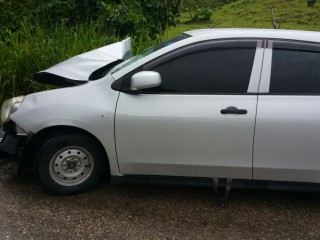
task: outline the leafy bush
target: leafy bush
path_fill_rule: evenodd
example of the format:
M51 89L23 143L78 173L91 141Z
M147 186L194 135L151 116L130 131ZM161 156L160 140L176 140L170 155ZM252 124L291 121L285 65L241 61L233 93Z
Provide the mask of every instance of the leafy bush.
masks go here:
M307 0L307 3L309 7L313 7L317 0Z
M123 36L128 34L133 35L144 35L146 34L150 36L163 33L168 26L174 25L174 20L180 13L180 0L170 0L166 1L158 0L146 0L138 1L122 0L121 4L113 3L104 4L100 20L108 30L113 29L117 35Z
M129 34L134 35L143 34L147 33L150 36L163 33L167 27L174 24L175 17L179 16L181 4L181 0L169 0L165 1L159 0L95 0L26 0L22 1L18 0L0 1L0 11L1 15L0 22L0 37L6 37L10 31L17 31L20 27L20 22L39 22L43 27L47 28L61 21L71 26L77 24L86 22L88 20L95 20L99 19L106 32L118 34L122 36Z
M186 8L186 10L189 14L191 19L191 22L200 22L209 21L213 13L211 9L207 7L200 8L199 9L197 5L195 7L188 9L190 8Z
M38 6L41 0L25 0L23 1L14 0L10 1L0 1L0 34L2 35L6 35L10 34L10 31L14 31L18 29L19 27L19 22L21 21L25 21L29 20L34 16L38 14Z
M2 28L11 30L15 30L19 28L21 21L27 21L29 22L35 18L39 19L41 23L47 25L51 23L55 23L62 20L73 24L77 23L81 23L86 22L88 18L93 19L97 19L102 5L101 1L95 0L84 0L80 1L74 0L22 0L24 1L16 0L11 0L9 1L0 1L0 8L1 16L0 21Z

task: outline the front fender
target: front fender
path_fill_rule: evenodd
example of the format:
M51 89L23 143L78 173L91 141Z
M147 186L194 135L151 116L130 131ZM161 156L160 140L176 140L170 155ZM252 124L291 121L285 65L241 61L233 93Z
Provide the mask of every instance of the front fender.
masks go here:
M20 126L34 134L38 133L44 129L57 126L67 126L74 127L85 130L94 136L100 141L108 155L110 164L110 170L112 175L120 175L116 155L114 133L114 116L117 99L119 93L111 89L111 79L98 80L100 81L85 84L80 86L53 90L37 93L26 96L18 111L17 111L9 117Z

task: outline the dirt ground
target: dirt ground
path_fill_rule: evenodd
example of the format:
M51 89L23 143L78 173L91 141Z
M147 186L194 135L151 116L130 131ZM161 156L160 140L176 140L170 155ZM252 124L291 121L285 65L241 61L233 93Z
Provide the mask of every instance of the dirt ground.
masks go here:
M0 239L129 239L291 239L320 239L320 193L305 193L242 189L232 190L229 202L225 208L220 208L217 203L217 199L213 197L212 188L206 187L188 187L133 184L114 184L110 185L104 182L90 192L66 197L60 196L51 196L42 190L32 177L23 178L16 176L14 160L0 161Z

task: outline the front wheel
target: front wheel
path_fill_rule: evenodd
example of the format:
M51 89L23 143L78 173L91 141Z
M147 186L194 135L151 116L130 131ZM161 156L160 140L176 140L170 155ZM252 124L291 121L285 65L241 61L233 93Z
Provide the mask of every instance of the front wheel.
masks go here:
M35 173L41 184L46 190L54 194L64 195L76 193L88 190L97 185L106 173L107 159L104 151L96 140L91 137L80 134L68 134L62 135L54 136L46 140L39 150L35 160Z

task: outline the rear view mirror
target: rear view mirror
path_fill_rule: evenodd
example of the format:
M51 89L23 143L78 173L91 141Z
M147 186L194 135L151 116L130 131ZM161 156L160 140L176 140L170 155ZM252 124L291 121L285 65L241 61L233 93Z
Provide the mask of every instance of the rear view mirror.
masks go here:
M161 77L159 73L158 72L150 71L144 71L134 74L131 78L131 85L130 90L139 90L156 87L160 85L161 85Z

